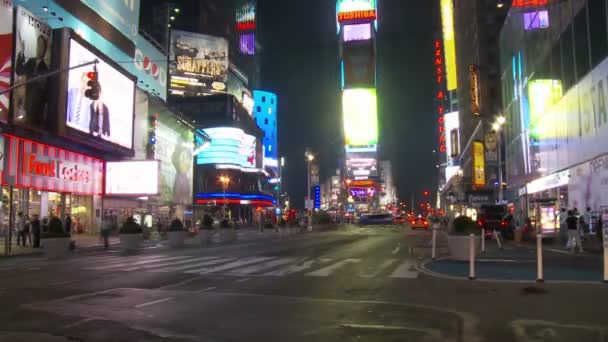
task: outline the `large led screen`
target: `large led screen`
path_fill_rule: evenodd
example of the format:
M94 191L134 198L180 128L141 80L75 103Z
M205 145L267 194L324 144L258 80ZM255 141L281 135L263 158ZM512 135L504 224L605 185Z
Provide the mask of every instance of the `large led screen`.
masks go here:
M127 76L117 69L106 62L101 57L73 39L70 39L69 66L71 67L98 59L97 68L100 87L100 96L98 100L91 100L85 96L88 80L87 73L93 70L92 66L73 69L69 72L68 81L66 115L66 125L74 129L87 134L101 141L106 141L128 149L132 148L133 140L134 103L135 89L135 80Z
M378 143L377 112L377 100L375 87L365 89L346 89L343 91L342 102L344 129L346 144L352 146L362 146L375 145Z
M363 23L365 24L360 24L344 25L344 36L343 38L344 42L359 41L371 40L371 23Z
M171 30L170 59L170 93L176 95L193 96L226 93L229 64L228 41L224 38L195 33L176 30Z
M144 161L128 161L106 162L106 180L105 191L106 195L157 195L159 192L159 161L155 160L148 160Z
M15 32L14 66L12 70L14 74L13 84L24 83L49 72L51 63L51 27L24 8L19 6L16 13ZM44 127L47 121L50 79L41 79L16 88L12 93L12 109L15 122L25 124L29 126Z
M552 106L558 102L562 97L562 85L560 80L542 79L528 81L528 95L530 119L530 135L534 140L548 136L547 132L554 132L554 127L560 123L555 118L552 114L553 110Z
M376 75L375 54L373 44L369 43L370 44L360 44L352 45L346 44L343 48L343 72L344 88L350 88L375 87Z
M444 115L444 128L446 136L446 154L449 160L454 156L458 155L459 147L459 111L454 111L456 112L451 112ZM454 131L455 137L452 136Z
M339 13L361 11L376 10L377 8L376 0L338 0L336 8L338 14Z
M13 47L12 41L13 37L13 6L11 1L0 1L0 90L4 90L10 86L11 70L11 66ZM6 122L9 108L10 93L7 93L0 95L0 121Z
M197 165L220 164L229 164L247 168L252 168L256 167L256 137L245 133L242 129L230 127L217 127L204 129L204 133L212 139L211 144L197 155L196 160Z
M347 175L354 178L359 177L373 177L377 176L378 172L377 167L377 153L370 151L368 152L346 152L346 159Z
M457 88L456 51L454 24L454 15L453 0L441 0L440 4L441 6L441 13L443 33L445 60L445 65L447 81L447 89L451 91Z

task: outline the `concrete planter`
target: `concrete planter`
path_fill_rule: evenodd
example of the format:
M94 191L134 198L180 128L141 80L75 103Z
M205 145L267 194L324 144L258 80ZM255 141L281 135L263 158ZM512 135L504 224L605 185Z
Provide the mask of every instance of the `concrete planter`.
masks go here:
M169 231L168 234L169 246L172 248L180 248L184 246L184 242L186 234L186 232L184 231Z
M229 243L231 242L233 238L232 237L233 229L231 228L221 228L220 231L220 243Z
M132 252L137 251L140 249L141 241L142 239L141 234L120 234L120 242L123 249L128 252Z
M199 237L201 245L206 245L211 244L214 231L215 230L205 229L201 229L199 232Z
M233 229L232 231L231 238L231 242L236 242L238 239L238 231L237 229Z
M67 256L69 252L69 247L71 240L68 236L65 238L52 238L42 239L41 242L44 252L45 257L50 259L54 259L63 258Z
M470 237L467 235L459 236L461 235L448 235L448 248L451 259L464 261L469 260L469 243ZM476 255L480 252L480 236L476 235L474 240Z

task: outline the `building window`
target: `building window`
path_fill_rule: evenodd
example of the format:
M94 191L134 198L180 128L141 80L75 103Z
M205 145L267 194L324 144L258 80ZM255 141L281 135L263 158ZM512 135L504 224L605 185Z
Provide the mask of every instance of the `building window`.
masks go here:
M577 79L580 80L590 71L589 46L589 40L587 26L587 14L586 7L583 7L576 16L574 20L574 35L575 47L576 63Z
M266 102L266 98L264 95L262 98L262 102L266 103L264 102Z
M607 27L606 0L588 0L589 20L589 27L591 47L591 62L593 68L600 63L608 54L608 38L606 29Z
M274 105L274 98L271 98L271 104Z
M575 80L574 60L573 31L571 24L563 33L560 38L561 47L562 53L562 63L563 85L563 91L565 92L574 84Z
M267 125L268 125L268 118L265 118L264 120L264 124Z
M261 106L257 106L256 110L259 114L261 111Z
M553 46L551 53L551 75L550 79L558 80L562 80L563 79L562 74L562 63L560 46L559 42L555 42L557 43Z

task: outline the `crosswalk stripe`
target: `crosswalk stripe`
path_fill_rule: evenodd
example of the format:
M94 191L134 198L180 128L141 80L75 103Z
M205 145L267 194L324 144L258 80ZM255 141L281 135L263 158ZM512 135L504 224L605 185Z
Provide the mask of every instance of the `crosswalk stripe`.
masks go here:
M239 259L233 262L219 266L213 267L207 269L190 271L184 273L194 273L202 275L206 274L215 273L227 270L244 266L261 262L275 258L272 257L253 257L247 258Z
M101 266L88 268L86 269L95 270L103 270L115 268L119 268L127 266L141 265L151 263L162 261L177 260L181 259L190 258L190 256L177 256L173 257L159 257L154 259L150 259L134 262L126 262L115 264Z
M282 258L267 262L263 262L255 265L229 272L228 275L248 275L265 270L291 263L296 259L294 258Z
M313 259L305 258L300 261L295 263L295 264L282 268L263 274L263 276L283 276L304 271L309 269L313 266L315 262L319 263L326 263L331 261L331 259L324 258L320 259Z
M197 258L190 258L182 260L173 261L165 262L165 260L160 260L163 261L159 264L147 264L139 266L132 267L124 269L124 271L132 271L142 269L149 270L147 269L159 268L167 266L176 265L189 264L194 262L198 262L207 260L218 259L218 257L199 257Z
M397 268L390 276L390 278L404 278L413 279L418 277L418 271L414 271L410 270L414 267L414 261L410 259L408 259Z
M171 266L159 269L152 269L148 271L152 272L174 272L187 270L197 268L208 266L216 265L225 263L230 262L237 258L218 258L220 259L209 260L211 261L200 262L192 264L189 264L182 266L175 267Z
M397 262L397 259L389 259L385 261L373 272L368 274L362 274L359 276L366 278L372 278L377 276L381 273L386 269L396 262Z
M159 259L167 257L166 255L140 255L136 256L115 256L111 259L96 261L97 260L91 261L86 260L81 262L86 263L87 266L89 266L93 263L94 267L96 263L108 265L109 266L110 264L125 263L139 262L141 261Z
M343 260L328 266L312 272L306 274L306 276L324 277L329 275L338 269L350 263L357 263L361 262L361 259L346 259L344 260Z

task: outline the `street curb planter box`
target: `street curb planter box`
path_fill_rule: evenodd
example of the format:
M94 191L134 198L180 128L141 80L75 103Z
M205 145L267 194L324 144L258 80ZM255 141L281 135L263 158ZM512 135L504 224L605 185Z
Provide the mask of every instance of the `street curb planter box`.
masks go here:
M469 245L470 237L467 235L448 235L448 248L449 254L451 259L456 260L464 261L469 260ZM480 235L475 235L474 239L475 251L476 255L480 252Z
M142 238L140 234L120 234L120 241L121 245L125 251L129 252L133 252L139 250L140 248Z
M168 231L168 235L169 245L172 248L180 248L184 246L185 237L186 233L185 231Z
M230 228L221 228L220 231L220 243L228 243L232 241L232 229Z
M56 259L63 258L67 256L69 252L69 246L72 240L68 237L64 238L50 238L42 239L41 241L45 257L51 259Z
M201 245L207 245L211 243L214 231L210 229L201 229L199 232L199 237Z

